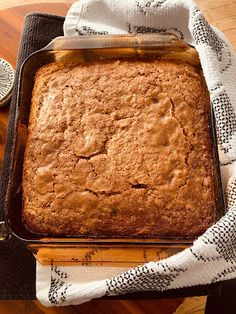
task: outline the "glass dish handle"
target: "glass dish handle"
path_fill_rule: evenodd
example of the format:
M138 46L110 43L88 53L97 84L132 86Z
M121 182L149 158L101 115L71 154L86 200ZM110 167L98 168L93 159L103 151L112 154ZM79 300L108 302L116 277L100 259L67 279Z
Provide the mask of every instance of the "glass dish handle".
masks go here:
M189 46L178 38L176 35L168 33L160 33L158 34L146 34L132 35L128 34L118 35L101 35L70 37L64 36L60 36L55 38L45 47L41 50L60 50L83 49L93 49L116 48L145 48L143 47L150 48L162 49L165 47L171 47L175 46L175 49L187 49Z

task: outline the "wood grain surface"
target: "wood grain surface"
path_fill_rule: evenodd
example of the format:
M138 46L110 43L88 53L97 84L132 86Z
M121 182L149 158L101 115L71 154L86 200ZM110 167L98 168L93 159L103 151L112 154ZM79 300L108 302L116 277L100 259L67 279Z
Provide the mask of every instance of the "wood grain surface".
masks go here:
M63 314L77 313L108 314L127 314L134 313L139 314L152 313L171 314L169 313L184 314L202 314L204 311L206 297L196 297L194 298L178 299L117 301L111 300L95 300L79 306L72 306L60 308L46 308L36 301L0 301L0 314L42 314L40 313L52 314L56 313ZM20 34L22 28L24 15L32 11L52 13L64 16L73 1L68 0L65 4L63 0L40 1L36 0L0 0L0 57L4 58L10 62L15 68L18 45ZM214 25L226 34L236 49L236 1L228 0L196 0L196 2L204 13L206 18ZM8 111L7 107L0 110L0 160L2 159L4 146L4 142L7 123ZM44 4L37 2L54 2Z
M5 10L3 9L9 8L15 6L29 5L32 4L36 5L40 3L58 3L58 4L66 2L71 3L75 2L77 0L66 0L68 1L60 0L0 0L0 10Z
M46 308L37 301L0 301L0 314L40 314L44 313L49 314L113 314L167 314L174 313L177 308L182 302L183 299L178 299L166 300L156 300L128 301L98 300L94 300L88 303L82 304L78 306L72 306L56 308L57 307L50 308ZM199 312L198 314L205 313L203 312Z

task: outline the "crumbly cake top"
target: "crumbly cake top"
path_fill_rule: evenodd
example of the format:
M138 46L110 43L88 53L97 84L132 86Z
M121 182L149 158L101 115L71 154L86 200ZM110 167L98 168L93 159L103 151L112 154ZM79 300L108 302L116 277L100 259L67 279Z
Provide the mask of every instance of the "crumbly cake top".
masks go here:
M24 206L23 211L24 220L29 228L38 233L107 236L155 236L164 237L181 236L186 237L200 234L215 221L215 205L213 187L213 164L207 116L209 100L200 72L190 65L172 61L152 61L110 60L83 64L53 63L40 69L35 79L27 145L25 153L23 185Z

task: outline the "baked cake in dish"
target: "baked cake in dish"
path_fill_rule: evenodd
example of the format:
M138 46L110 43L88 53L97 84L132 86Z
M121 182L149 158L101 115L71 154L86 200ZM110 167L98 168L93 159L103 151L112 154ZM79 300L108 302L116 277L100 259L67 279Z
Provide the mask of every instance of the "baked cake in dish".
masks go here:
M81 64L61 62L49 64L39 69L35 78L24 161L23 184L23 220L27 227L35 233L54 235L74 235L102 237L157 237L161 238L182 237L194 237L202 233L215 222L216 210L213 181L213 156L209 122L210 100L200 69L179 61L157 60L120 60L89 61Z

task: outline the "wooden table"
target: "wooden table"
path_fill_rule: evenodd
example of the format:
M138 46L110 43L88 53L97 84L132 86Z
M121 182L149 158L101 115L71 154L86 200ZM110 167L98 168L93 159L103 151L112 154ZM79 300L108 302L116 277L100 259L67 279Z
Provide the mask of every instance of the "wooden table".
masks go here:
M29 302L25 301L14 301L10 302L0 301L0 314L4 313L8 313L12 314L17 313L58 313L120 313L124 314L133 313L162 313L173 313L184 300L180 299L162 300L111 301L107 300L96 300L86 304L77 307L73 306L61 309L46 309L36 301ZM19 6L10 8L0 11L0 43L1 41L0 57L7 59L15 68L16 62L17 50L20 34L23 24L23 18L25 14L35 11L51 13L61 15L65 15L71 4L68 3L39 4ZM219 1L209 0L196 0L196 2L204 13L207 19L213 24L222 30L229 38L236 49L236 1L224 0ZM188 314L196 313L196 308L200 308L199 314L203 312L205 301L205 297L201 298L188 298L185 301L185 311L183 308L176 312L181 314L188 310ZM3 156L4 140L4 134L7 126L8 108L0 109L0 140L2 140L0 144L0 162ZM12 0L5 0L4 4L8 6Z

